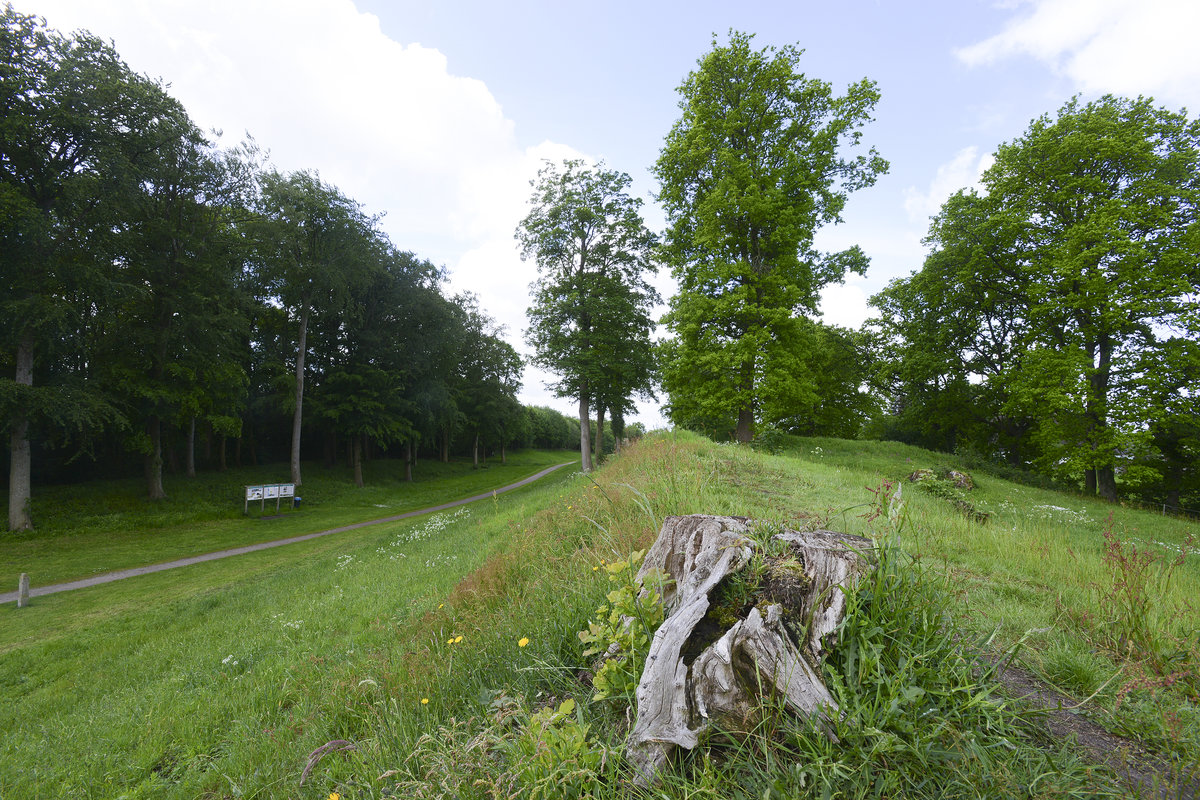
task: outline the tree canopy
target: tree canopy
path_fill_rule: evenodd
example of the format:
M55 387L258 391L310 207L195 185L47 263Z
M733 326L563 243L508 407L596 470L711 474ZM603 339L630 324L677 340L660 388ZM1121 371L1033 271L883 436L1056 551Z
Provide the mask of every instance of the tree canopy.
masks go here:
M964 191L951 198L934 221L928 240L934 249L919 274L896 282L874 299L895 356L891 371L902 400L931 425L943 426L949 447L959 439L1016 463L1031 461L1046 472L1083 476L1086 491L1116 499L1115 468L1160 443L1160 454L1175 453L1167 430L1176 429L1179 408L1195 403L1200 279L1200 124L1143 98L1132 100L1107 96L1091 103L1070 100L1056 115L1035 119L1023 136L998 148L994 165L982 177L983 194Z
M669 133L654 169L662 187L659 196L669 221L663 253L680 285L665 322L676 338L662 349L663 381L672 420L685 424L693 420L735 419L738 441L751 440L756 419L787 416L786 410L803 404L814 388L797 368L805 349L801 315L814 312L821 287L843 278L847 271L863 272L868 261L857 247L838 253L819 253L812 242L819 226L838 222L849 193L872 184L888 165L873 149L849 158L844 151L857 145L879 94L873 82L864 79L837 97L828 83L806 77L798 68L802 51L793 47L753 49L751 36L731 31L727 45L716 42L679 88L682 114Z
M561 376L551 387L559 397L578 398L583 470L590 471L590 407L594 401L598 410L598 430L602 431L605 408L625 412L634 393L648 394L652 390L651 310L658 297L646 278L655 268L650 258L655 238L646 228L640 214L641 200L628 195L629 175L569 158L560 165L547 163L534 182L529 211L515 232L523 258L534 260L538 267L526 338L534 350L534 362Z

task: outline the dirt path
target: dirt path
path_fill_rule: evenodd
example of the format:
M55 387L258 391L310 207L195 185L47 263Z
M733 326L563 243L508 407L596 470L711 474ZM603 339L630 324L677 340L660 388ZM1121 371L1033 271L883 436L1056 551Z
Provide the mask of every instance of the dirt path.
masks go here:
M1132 740L1110 733L1085 717L1074 712L1076 705L1069 699L1043 683L1032 674L1011 664L1003 663L995 675L1009 695L1029 708L1039 711L1040 723L1056 741L1074 740L1079 747L1098 762L1106 765L1123 780L1131 795L1142 798L1180 798L1184 800L1196 800L1200 795L1200 763L1173 766Z
M527 485L573 462L566 462L548 468L515 483L485 493L427 508L408 512L397 515L275 541L264 542L146 566L115 571L75 581L30 588L29 596L34 597L85 588L128 578L287 545L378 524L388 523L445 510L502 494ZM18 592L0 593L0 603L16 602Z

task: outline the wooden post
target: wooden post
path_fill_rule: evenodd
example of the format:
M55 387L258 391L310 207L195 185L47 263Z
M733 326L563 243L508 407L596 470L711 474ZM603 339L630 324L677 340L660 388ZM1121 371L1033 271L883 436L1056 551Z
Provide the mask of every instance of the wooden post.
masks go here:
M27 573L21 573L19 580L19 585L17 603L17 608L22 608L28 605L29 597L29 577Z

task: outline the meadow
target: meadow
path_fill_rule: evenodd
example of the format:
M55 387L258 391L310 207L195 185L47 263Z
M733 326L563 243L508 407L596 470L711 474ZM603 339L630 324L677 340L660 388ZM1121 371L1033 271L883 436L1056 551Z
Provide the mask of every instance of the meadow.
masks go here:
M1038 714L1004 696L982 656L1008 656L1081 706L1076 713L1152 755L1162 787L1184 786L1200 760L1200 659L1197 654L1200 559L1190 548L1197 524L1003 480L976 469L972 491L907 482L915 469L959 466L948 457L893 443L787 438L777 456L682 434L658 434L611 459L590 478L564 469L529 488L450 512L46 598L26 609L0 608L0 797L614 797L1127 796L1118 772L1075 745L1047 734ZM880 567L854 596L854 614L825 670L845 713L836 744L767 707L751 729L716 735L648 793L631 788L619 754L628 719L625 698L592 701L588 660L578 637L623 573L608 568L652 542L665 516L690 513L729 514L871 536L880 544ZM172 539L174 523L166 522L156 535Z

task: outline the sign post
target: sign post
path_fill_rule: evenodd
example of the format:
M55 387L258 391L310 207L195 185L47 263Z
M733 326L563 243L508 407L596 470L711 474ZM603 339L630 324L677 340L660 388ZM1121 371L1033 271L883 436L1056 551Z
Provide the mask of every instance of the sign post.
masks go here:
M245 489L244 514L248 514L249 502L257 499L260 503L260 510L265 510L265 503L267 499L276 499L276 511L279 511L282 498L290 498L295 496L295 483L281 484L247 485Z

